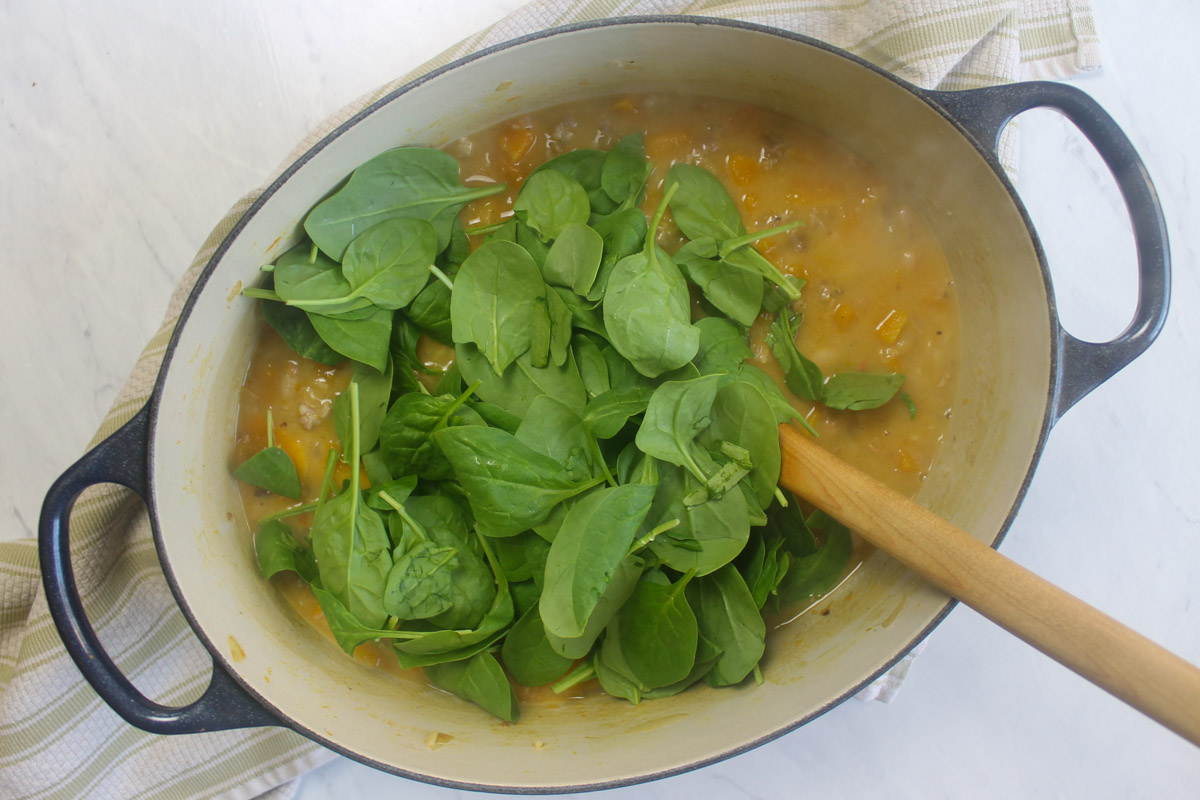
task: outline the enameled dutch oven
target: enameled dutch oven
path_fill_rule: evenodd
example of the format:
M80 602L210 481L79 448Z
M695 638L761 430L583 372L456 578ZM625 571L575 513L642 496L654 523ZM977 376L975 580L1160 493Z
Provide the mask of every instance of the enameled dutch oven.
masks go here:
M161 734L284 725L358 761L398 774L455 787L534 793L614 787L678 773L753 748L828 711L888 669L942 619L953 603L882 553L874 553L833 599L829 615L807 615L773 635L764 666L765 684L717 691L703 687L636 706L603 698L526 709L519 724L503 726L475 707L415 681L402 680L352 661L299 618L259 575L250 539L242 526L229 462L240 383L257 330L253 306L237 289L257 281L258 267L296 243L305 212L361 163L388 148L406 144L439 145L512 115L574 99L636 90L699 93L755 102L816 125L874 163L921 208L948 256L961 303L964 369L945 444L917 500L991 546L999 543L1025 491L1050 428L1071 405L1142 352L1162 328L1169 295L1169 265L1164 224L1151 183L1127 138L1090 98L1067 85L1031 83L953 93L920 90L826 44L777 30L722 20L659 17L608 20L540 33L493 48L422 77L374 103L301 156L263 194L215 252L187 303L148 404L127 425L69 469L48 493L41 521L41 556L48 600L66 647L97 692L131 724ZM1136 316L1125 332L1106 344L1083 343L1060 327L1044 255L1026 213L993 154L999 132L1015 115L1032 107L1053 107L1068 116L1094 144L1124 193L1136 239L1140 284ZM80 491L96 482L121 482L148 503L161 564L179 605L214 659L213 683L199 701L182 708L166 708L143 697L106 656L84 615L68 560L68 513ZM437 732L451 737L434 750L427 743ZM230 642L245 650L234 662Z

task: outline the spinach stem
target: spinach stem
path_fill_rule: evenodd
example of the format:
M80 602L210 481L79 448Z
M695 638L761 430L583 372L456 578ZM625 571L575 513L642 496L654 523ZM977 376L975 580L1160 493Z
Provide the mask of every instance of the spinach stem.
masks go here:
M428 541L429 537L423 526L412 518L407 512L402 503L394 499L385 491L379 491L377 496L393 508L394 511L400 516L404 523L411 527L419 538L423 541Z
M787 508L789 504L785 494L781 491L780 487L776 486L774 492L775 498L782 508Z
M463 229L467 236L480 235L493 232L498 230L510 221L511 216L495 223L474 226Z
M570 689L595 677L596 673L594 665L590 662L578 667L556 682L551 685L551 689L555 694L559 694Z
M279 302L283 302L282 298L274 291L253 287L247 287L242 290L242 295L251 298L269 300Z
M296 505L280 511L262 517L259 521L260 524L265 522L278 520L315 510L319 504L318 501L311 501L303 504Z
M309 259L308 257L309 264L315 264L318 254L318 247L315 242L310 246Z
M642 537L635 541L629 552L631 554L649 545L658 536L663 533L675 528L681 524L681 519L675 518L656 527Z
M275 447L275 441L273 431L274 426L272 412L271 408L267 408L267 447L271 448Z
M720 242L718 252L721 258L725 258L734 251L763 239L792 230L800 226L801 222L797 220L771 228L748 233L741 236Z
M359 518L359 500L363 497L360 488L362 484L362 478L360 474L362 469L361 454L358 449L361 445L359 430L360 421L359 416L359 381L353 380L350 383L350 463L354 464L354 473L352 478L354 482L353 493L350 497L350 518L354 521Z
M604 477L609 485L614 488L618 487L618 482L611 472L605 460L595 437L591 432L585 428L586 435L593 458L600 467Z
M429 271L443 284L452 291L454 287L451 279L440 269L435 265L432 264L428 266Z
M666 189L655 212L648 229L646 237L645 248L648 252L653 253L656 246L657 230L671 199L678 189L679 184L676 182Z
M333 490L333 475L336 465L338 457L338 453L336 449L332 447L327 452L326 464L323 475L321 487L316 505L318 509L328 498Z

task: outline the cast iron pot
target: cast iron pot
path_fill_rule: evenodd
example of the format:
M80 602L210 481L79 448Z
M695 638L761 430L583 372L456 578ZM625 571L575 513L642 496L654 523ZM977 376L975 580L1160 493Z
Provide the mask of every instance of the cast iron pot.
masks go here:
M412 82L371 105L304 154L268 188L218 248L183 310L150 400L131 422L71 467L49 491L40 523L41 555L47 598L65 645L95 690L131 724L161 734L284 725L354 759L396 774L454 787L534 793L613 787L662 777L710 763L767 742L829 710L887 670L943 618L953 603L885 555L875 552L832 600L830 615L807 615L773 635L764 664L765 684L718 691L705 687L635 706L605 698L526 709L520 723L503 727L477 708L416 681L399 679L351 660L297 616L258 572L250 538L242 525L229 464L240 384L257 331L253 306L237 289L257 282L258 267L296 243L304 213L364 160L404 143L438 146L504 118L551 104L635 89L706 94L759 103L819 127L877 165L921 208L948 255L962 309L963 364L961 382L945 444L917 500L991 546L999 542L1017 509L1051 426L1070 406L1142 352L1162 328L1170 291L1165 227L1151 182L1127 138L1091 99L1067 85L1032 83L954 93L923 91L821 42L773 29L723 20L659 17L601 21L540 33L481 52ZM1016 114L1039 105L1060 110L1093 142L1124 194L1134 230L1141 282L1135 318L1123 334L1106 344L1083 343L1060 327L1045 259L1029 219L993 154L999 132ZM176 600L214 660L212 684L199 700L180 709L161 706L142 696L107 657L84 614L68 558L68 513L81 490L99 482L124 483L148 503L159 558ZM452 737L435 750L426 743L437 732ZM231 659L233 641L245 652Z

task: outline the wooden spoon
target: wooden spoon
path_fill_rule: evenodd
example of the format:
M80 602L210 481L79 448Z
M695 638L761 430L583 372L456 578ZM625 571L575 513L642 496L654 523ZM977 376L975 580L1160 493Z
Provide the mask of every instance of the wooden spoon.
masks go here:
M952 597L959 600L1060 663L1200 747L1200 669L1012 561L911 500L837 458L788 424L780 427L783 460L780 484L835 518Z

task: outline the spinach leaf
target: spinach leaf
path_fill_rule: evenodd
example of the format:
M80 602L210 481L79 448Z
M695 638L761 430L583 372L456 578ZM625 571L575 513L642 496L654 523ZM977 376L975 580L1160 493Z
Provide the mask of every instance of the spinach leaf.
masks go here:
M643 133L639 132L621 138L605 155L601 172L601 185L607 195L615 202L624 207L636 206L640 200L645 183L651 169L646 159Z
M260 306L265 321L277 331L287 346L298 355L330 366L338 364L344 360L344 356L331 349L320 337L304 311L277 301L263 300Z
M383 606L384 589L391 566L390 541L379 514L363 502L355 479L345 491L322 504L316 511L310 535L317 561L322 585L345 605L349 611L369 627L381 627L386 617Z
M549 457L563 466L570 480L581 481L589 479L599 470L593 463L591 443L583 421L575 411L549 396L544 395L535 399L528 409L528 413L515 434L516 439L537 452Z
M368 627L380 628L387 616L383 608L383 596L388 574L392 566L389 538L381 517L363 501L360 485L360 428L358 386L352 382L349 388L351 408L350 448L351 482L342 493L320 504L316 510L309 537L318 562L321 585L346 606L347 610Z
M382 454L392 474L398 476L416 474L427 480L448 479L453 474L448 463L431 439L433 433L446 427L455 413L470 396L468 391L456 398L448 395L428 395L417 393L402 394L392 405L379 428L379 440Z
M559 654L551 647L541 619L537 602L513 625L506 635L501 651L501 657L508 672L518 684L531 687L541 686L552 682L563 676L572 665L574 661Z
M572 345L575 358L589 401L606 392L611 388L607 363L599 346L590 335L580 333L572 338Z
M762 609L770 596L777 596L779 587L786 576L792 562L792 556L784 546L786 541L779 535L765 533L761 536L755 537L738 558L738 568L757 608Z
M758 388L744 381L733 381L718 388L711 410L711 425L701 436L702 443L712 449L717 449L722 442L735 444L753 454L753 462L748 477L760 507L765 509L771 504L779 479L781 464L781 453L778 428L768 401Z
M699 629L697 619L686 598L685 590L692 577L691 573L672 584L660 570L652 570L643 575L629 600L623 605L617 615L619 623L618 635L622 655L631 675L648 688L663 687L685 679L694 665L697 650Z
M698 575L707 575L733 560L744 548L750 536L750 518L745 494L739 491L729 491L690 506L685 500L705 490L705 485L683 470L670 464L659 464L657 492L649 518L656 526L678 519L679 525L654 539L649 545L651 550L663 564L681 572L695 571Z
M685 280L669 255L654 244L657 228L670 197L669 191L656 213L647 233L643 250L623 259L614 266L608 280L603 302L604 321L610 340L618 352L632 363L638 372L652 378L689 363L699 348L699 331L691 323L690 298Z
M562 366L532 367L528 354L522 355L500 376L496 375L483 355L471 344L461 344L456 347L456 361L464 378L472 383L480 383L475 393L480 399L493 404L512 414L523 418L530 404L540 395L550 395L571 408L582 411L586 403L586 392L572 355Z
M824 386L824 403L830 408L850 410L866 410L880 407L892 399L897 393L905 380L905 375L898 373L887 374L859 372L857 373L838 373L831 376Z
M583 635L589 620L621 564L626 558L654 498L654 487L639 485L624 485L597 490L582 498L570 510L547 555L541 614L547 632L562 639L573 639Z
M300 543L288 525L277 520L267 520L261 524L254 538L254 544L260 571L264 578L269 578L281 571L295 571L307 582L311 583L316 577L316 566L313 560L311 550Z
M678 163L671 167L664 182L664 191L675 189L670 206L675 223L690 240L709 239L719 242L745 237L746 231L734 202L718 178L703 168L685 163ZM724 254L717 252L729 263L757 271L766 279L783 290L791 301L799 298L799 290L774 265L748 245Z
M383 601L384 609L388 614L401 620L415 620L433 617L450 609L454 602L451 575L459 565L458 548L442 546L426 539L401 554L394 554L393 564L388 576Z
M647 563L639 556L631 555L624 558L617 566L587 619L582 631L578 636L565 637L557 635L552 629L546 627L546 637L552 649L566 658L581 659L591 652L597 640L612 623L617 613L632 594ZM545 619L543 611L543 624Z
M807 526L817 532L824 534L824 542L816 552L796 560L789 570L785 580L779 591L780 596L786 601L794 601L827 593L836 587L844 574L853 549L852 538L847 528L823 512L817 510L807 519Z
M719 386L719 377L714 374L687 381L669 381L660 385L651 396L636 438L637 447L648 455L688 469L699 481L704 482L709 478L696 462L693 452L693 442L698 433L710 424L709 415Z
M386 369L392 330L393 311L375 307L366 317L359 319L338 318L309 312L308 317L321 339L332 349L342 355L370 366L381 372Z
M453 222L461 208L469 201L505 190L504 184L493 184L480 187L465 187L460 183L458 163L449 154L428 148L407 147L389 150L369 160L357 168L343 187L313 208L306 217L304 227L312 241L331 258L340 260L351 241L360 233L385 219L400 217L428 220L437 233L437 252L449 245Z
M786 385L791 392L799 397L819 402L825 399L824 377L819 367L800 353L795 343L794 323L798 316L785 307L777 314L770 327L766 340L779 364L783 372Z
M274 443L273 416L268 408L267 417L267 447L245 460L233 473L236 478L257 487L298 501L301 497L301 482L295 466L285 451Z
M335 595L316 585L312 585L311 589L320 606L336 642L341 649L349 655L353 655L354 651L360 644L378 639L413 640L429 635L427 632L402 631L368 625L364 623L346 607L344 603Z
M710 239L698 239L685 244L675 255L675 259L685 276L699 288L709 303L721 312L741 325L748 327L753 324L761 309L764 289L763 276L757 271L729 261L704 255L710 251L716 255L716 243Z
M529 447L507 432L491 428L443 428L432 436L450 462L459 481L465 489L476 520L492 536L510 536L529 529L546 518L555 505L595 485L604 478L581 482L572 481L559 463Z
M332 316L360 312L352 315L358 318L369 311L372 305L369 299L361 297L348 297L352 287L345 278L337 262L320 253L312 254L311 247L303 243L283 254L276 261L273 273L275 293L278 299L290 305ZM310 303L317 306L313 309L307 308Z
M739 372L745 361L753 356L748 336L739 326L727 319L720 317L707 317L696 321L695 325L700 331L700 344L696 357L692 360L702 375L721 373L735 374Z
M526 179L513 205L513 210L518 220L538 233L544 242L559 238L566 226L572 223L586 223L590 215L590 202L586 191L580 183L554 168L534 172Z
M645 411L652 395L650 390L636 386L624 388L614 388L596 397L585 407L583 421L596 439L609 439L617 435L632 417Z
M700 632L719 654L710 672L704 677L711 686L735 685L745 679L760 661L765 649L766 626L753 597L741 575L731 564L707 576L694 580L687 588L687 598L696 615Z
M379 431L386 414L393 384L393 361L389 357L386 370L382 372L356 362L350 381L357 384L360 402L359 425L360 448L364 453L373 450L379 439ZM333 418L338 438L345 448L351 439L349 391L344 391L333 400Z
M604 340L608 340L608 333L604 326L602 312L599 308L599 300L593 301L579 296L569 289L562 287L549 286L550 291L556 294L570 312L573 326L579 329L594 334Z
M531 305L545 300L546 288L536 264L524 249L507 242L492 242L479 247L459 268L451 298L451 316L456 343L474 343L488 359L497 375L501 375L512 362L530 348L532 333Z
M365 297L377 306L394 310L407 306L421 291L430 279L429 267L433 264L437 251L437 236L432 224L422 219L393 218L376 224L354 239L345 250L342 265L343 274L351 286L350 297Z
M468 659L427 666L425 673L432 684L477 705L498 718L510 722L516 722L519 716L519 704L515 693L498 661L489 652L481 652Z
M542 268L546 283L571 289L577 295L586 296L594 284L603 254L604 243L600 234L581 221L565 225L549 250Z
M593 216L589 224L602 238L604 249L598 273L590 291L586 295L589 300L598 301L602 299L613 268L619 261L640 251L645 242L649 227L646 215L638 208L624 208L602 216Z
M531 175L547 170L556 170L579 182L586 192L589 200L592 212L598 214L606 214L615 209L616 205L603 190L601 183L601 175L606 155L605 151L593 149L579 149L561 154L537 167L532 171Z

